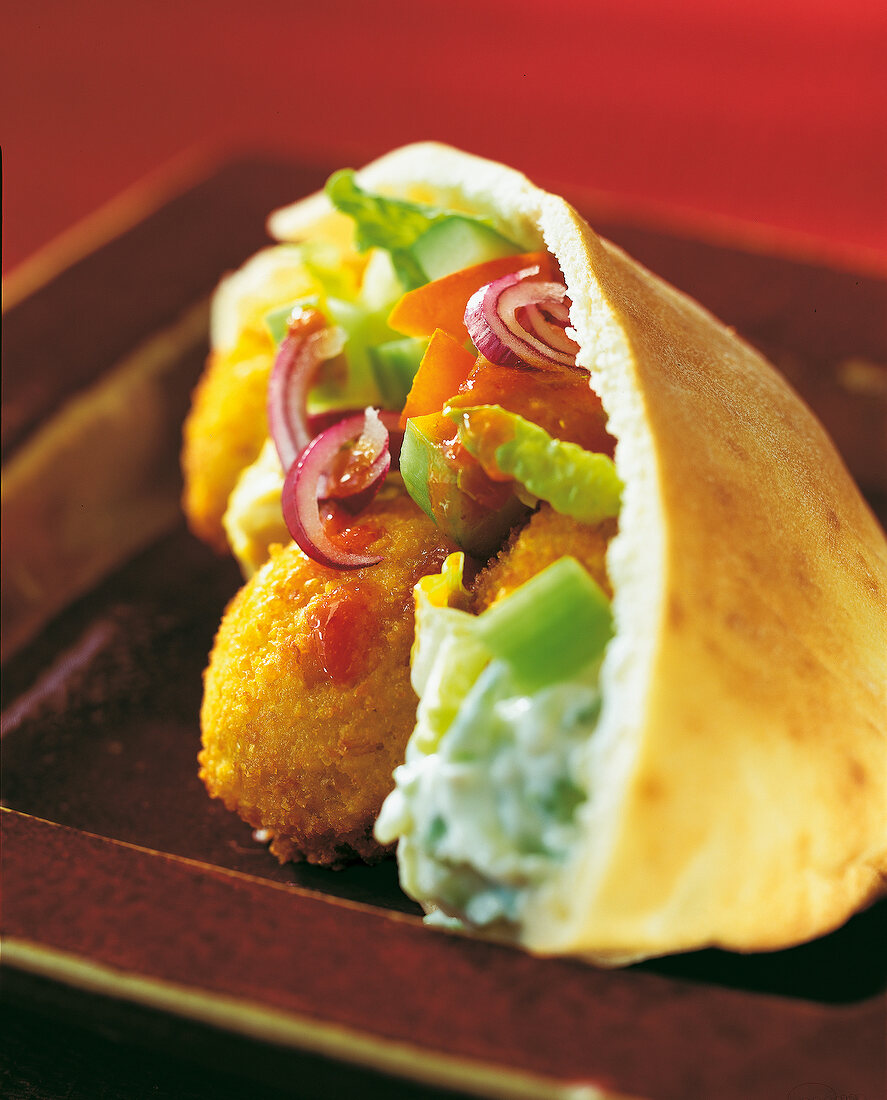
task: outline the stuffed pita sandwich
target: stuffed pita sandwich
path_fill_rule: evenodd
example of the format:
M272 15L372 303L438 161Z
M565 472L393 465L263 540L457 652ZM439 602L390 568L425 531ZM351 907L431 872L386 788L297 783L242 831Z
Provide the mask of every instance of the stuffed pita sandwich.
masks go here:
M536 953L580 955L605 965L710 945L746 952L779 948L826 933L884 892L887 875L887 547L884 535L816 419L769 363L707 312L596 235L570 205L510 169L433 143L402 148L270 218L271 231L282 243L231 280L216 302L216 346L243 340L234 318L257 312L278 332L278 349L258 372L269 420L251 424L211 508L191 522L209 538L226 535L251 579L228 613L207 676L202 773L211 791L276 838L280 857L335 862L337 815L326 815L319 849L294 819L310 801L314 823L323 816L323 789L339 809L347 799L330 776L349 752L325 753L322 768L289 748L266 769L232 759L249 731L251 762L263 755L262 723L298 741L318 668L299 658L298 682L279 695L286 616L321 577L327 602L371 582L387 552L407 564L393 583L416 592L410 668L387 734L383 765L399 764L343 832L345 848L365 858L396 843L402 885L435 920L517 943ZM363 529L384 526L401 482L421 523L421 553L374 541ZM322 685L324 726L387 690L380 680L327 676ZM264 671L236 729L224 729L250 652ZM398 473L378 492L382 469L394 465L402 431ZM271 811L262 783L287 810ZM302 250L292 271L280 253ZM368 776L348 774L351 793ZM227 429L209 433L224 450Z

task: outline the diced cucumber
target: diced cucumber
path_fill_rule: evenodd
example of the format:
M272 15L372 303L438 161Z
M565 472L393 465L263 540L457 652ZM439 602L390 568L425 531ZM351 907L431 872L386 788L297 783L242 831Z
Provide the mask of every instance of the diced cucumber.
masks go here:
M505 659L521 684L531 691L555 680L567 679L581 671L583 667L601 656L613 632L610 604L605 594L575 558L563 557L484 612L477 619L477 635L494 656Z
M522 249L485 224L475 219L454 214L434 224L415 241L410 250L431 282L457 271L494 259L518 253Z
M448 459L444 442L450 424L440 413L408 419L400 459L400 472L408 493L430 518L466 552L482 559L488 558L498 549L513 526L527 515L528 510L512 493L499 508L486 508L460 487L461 468Z
M429 429L423 422L432 419L428 417L410 418L407 422L400 457L400 472L407 492L422 510L433 520L434 516L430 492L430 483L433 467L436 463L434 458L438 443Z
M407 337L386 342L368 348L370 362L384 408L398 410L402 408L427 345L427 341Z
M363 276L357 301L369 312L387 316L393 306L403 293L402 285L397 275L389 252L381 248L376 248L371 251Z

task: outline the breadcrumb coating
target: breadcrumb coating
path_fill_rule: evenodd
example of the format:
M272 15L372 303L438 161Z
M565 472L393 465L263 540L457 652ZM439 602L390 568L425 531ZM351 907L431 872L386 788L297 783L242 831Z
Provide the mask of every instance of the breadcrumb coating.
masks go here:
M266 406L268 382L274 359L272 340L257 334L246 334L234 350L211 355L193 396L192 406L184 424L182 466L184 478L183 508L192 532L222 554L228 551L228 545L222 521L230 495L240 475L258 456L268 432Z
M454 546L403 492L386 489L342 537L353 547L383 554L381 564L354 570L329 570L309 560L295 544L274 549L271 560L244 586L226 610L206 672L201 721L203 744L200 774L210 793L251 825L273 833L271 849L277 858L338 866L357 857L372 863L384 854L371 832L414 724L417 701L409 680L409 660L414 631L413 586L421 576L437 571Z
M525 526L514 531L503 548L478 575L473 587L474 610L478 613L504 597L563 556L572 556L578 560L609 597L613 595L605 564L608 543L617 531L617 520L609 519L595 525L586 524L557 512L544 502Z

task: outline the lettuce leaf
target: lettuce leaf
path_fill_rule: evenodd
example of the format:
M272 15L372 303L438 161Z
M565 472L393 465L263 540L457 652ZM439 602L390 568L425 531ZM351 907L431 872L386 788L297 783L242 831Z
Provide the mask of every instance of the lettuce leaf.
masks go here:
M548 502L558 512L586 523L594 523L619 514L623 486L612 460L607 455L587 451L577 444L552 438L543 428L497 405L463 407L448 404L443 412L458 425L460 442L490 475L511 477L534 497Z
M404 288L408 290L426 284L430 279L414 250L417 241L436 225L454 219L461 223L473 223L483 227L505 246L504 255L511 250L520 251L517 245L502 237L488 218L369 192L358 186L353 169L344 169L332 174L324 189L334 207L354 220L356 227L356 243L359 251L366 251L374 247L384 249L390 254L395 271Z
M344 169L331 176L326 185L326 194L337 209L353 218L356 224L358 249L363 252L375 246L389 251L398 277L408 290L428 282L422 267L409 250L416 240L433 225L451 215L448 211L367 192L356 183L354 170Z

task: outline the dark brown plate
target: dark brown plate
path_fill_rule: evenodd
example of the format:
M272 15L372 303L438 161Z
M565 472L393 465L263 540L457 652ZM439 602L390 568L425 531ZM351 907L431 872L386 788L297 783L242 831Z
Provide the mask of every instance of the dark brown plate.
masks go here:
M267 1095L444 1096L448 1091L486 1096L750 1097L883 1096L887 919L883 903L817 943L747 958L710 950L611 973L568 960L546 960L424 928L416 907L399 891L394 864L336 872L278 865L243 824L206 796L195 775L201 673L222 608L240 581L232 563L213 557L175 522L165 522L145 546L122 544L118 562L8 659L3 667L3 917L9 1095L97 1095L98 1073L106 1095L217 1095L262 1087ZM101 382L125 359L207 296L219 275L261 245L264 213L323 181L324 169L247 160L227 165L154 209L19 300L4 317L4 456L12 459L37 438L72 395ZM631 225L630 218L600 217L578 198L595 226L728 321L779 364L823 419L883 522L887 487L885 281L874 276ZM167 388L168 458L154 473L172 503L178 493L175 437L206 348L192 340L172 349L176 383ZM53 1078L38 1056L47 1026L51 1027L61 1068ZM43 1081L26 1092L24 1078Z

